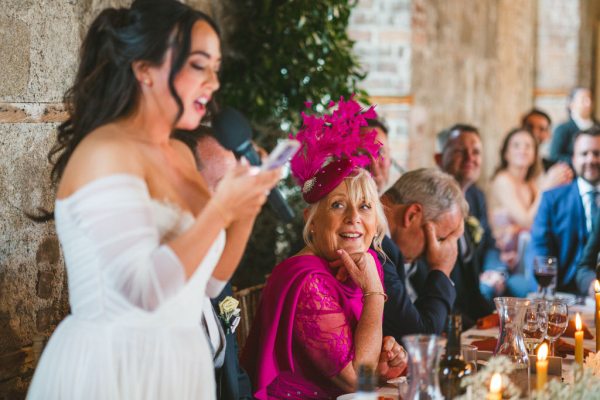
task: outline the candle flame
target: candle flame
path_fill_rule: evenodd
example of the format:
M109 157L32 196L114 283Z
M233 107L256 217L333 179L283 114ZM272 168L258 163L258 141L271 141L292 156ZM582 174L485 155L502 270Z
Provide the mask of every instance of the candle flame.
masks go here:
M545 343L543 343L539 348L538 350L537 357L538 360L543 361L547 359L548 351L548 345Z
M577 313L576 315L575 322L577 332L582 330L582 325L581 318L579 313Z
M596 293L600 292L600 284L598 280L595 280L594 283L594 288Z
M491 379L490 386L490 392L493 393L498 393L501 391L502 385L502 376L498 373L494 373Z

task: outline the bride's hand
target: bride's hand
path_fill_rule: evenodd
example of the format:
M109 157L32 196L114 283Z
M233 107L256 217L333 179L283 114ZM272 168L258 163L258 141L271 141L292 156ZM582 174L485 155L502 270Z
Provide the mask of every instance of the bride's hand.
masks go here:
M380 376L385 379L391 379L400 376L407 366L408 356L403 347L399 344L396 341L393 336L386 336L383 338L381 351L377 369Z
M239 163L236 167L227 172L223 178L216 187L214 197L210 200L218 203L214 206L219 210L225 220L227 225L236 220L247 218L252 218L256 216L265 202L270 191L280 179L282 170L278 169L267 171L261 171L257 168L248 166L247 163Z

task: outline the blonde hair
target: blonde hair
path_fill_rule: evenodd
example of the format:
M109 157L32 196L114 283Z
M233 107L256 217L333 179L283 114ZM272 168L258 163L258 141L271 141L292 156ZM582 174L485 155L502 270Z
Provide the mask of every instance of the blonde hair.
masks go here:
M377 221L376 235L373 239L373 246L376 251L385 258L385 254L382 249L381 244L383 237L387 230L387 222L380 199L379 198L376 184L369 172L361 168L357 168L355 173L345 178L342 182L347 185L350 201L355 204L365 201L371 202L376 213ZM326 202L328 195L317 202L309 205L305 225L303 231L303 238L305 243L310 250L317 255L319 255L312 241L310 230L310 226L317 212Z

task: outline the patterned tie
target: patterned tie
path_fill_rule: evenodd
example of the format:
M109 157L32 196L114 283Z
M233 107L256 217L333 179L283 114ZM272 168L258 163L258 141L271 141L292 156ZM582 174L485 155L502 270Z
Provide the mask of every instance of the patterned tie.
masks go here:
M599 192L595 189L589 192L591 202L590 203L590 216L592 223L592 229L594 229L593 225L595 220L596 220L596 216L598 213L598 196Z

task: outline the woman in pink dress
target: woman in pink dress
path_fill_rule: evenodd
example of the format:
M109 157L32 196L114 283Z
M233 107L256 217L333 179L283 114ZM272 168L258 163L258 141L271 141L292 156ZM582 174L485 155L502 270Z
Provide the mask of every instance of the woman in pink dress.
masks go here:
M258 399L276 398L297 399L324 399L355 390L358 367L362 365L376 366L381 378L391 378L400 375L406 365L406 353L392 337L382 337L382 319L384 302L387 298L384 291L382 269L371 246L379 252L386 224L376 185L369 173L362 168L370 161L368 153L376 157L377 146L373 133L359 134L360 126L365 125L365 118L373 118L372 108L363 113L359 105L351 100L345 103L342 98L333 114L318 118L304 115L304 127L295 137L303 143L303 148L292 160L292 172L302 186L302 193L306 203L304 237L307 246L297 254L276 266L265 287L259 308L242 357L242 363L249 373Z

